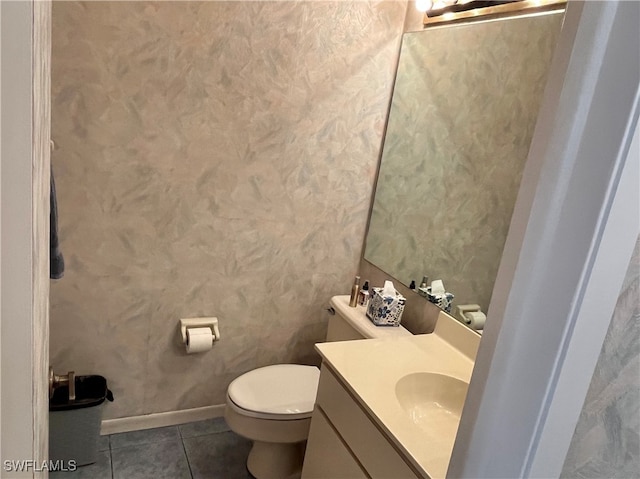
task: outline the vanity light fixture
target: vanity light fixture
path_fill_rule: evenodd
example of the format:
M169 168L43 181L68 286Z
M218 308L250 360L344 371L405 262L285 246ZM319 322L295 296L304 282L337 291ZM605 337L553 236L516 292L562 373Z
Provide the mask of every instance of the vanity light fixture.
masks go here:
M482 8L493 7L506 4L524 1L522 0L451 0L439 0L435 2L428 2L432 5L425 10L424 10L429 17L433 17L449 13L455 13ZM418 2L416 2L416 8L418 8Z
M568 0L434 0L416 0L416 9L425 12L423 24L428 25L436 23L471 20L480 17L485 18L506 16L523 13L549 11L563 9Z
M421 12L425 12L429 10L433 7L433 3L432 0L416 0L415 4L415 8L419 11Z

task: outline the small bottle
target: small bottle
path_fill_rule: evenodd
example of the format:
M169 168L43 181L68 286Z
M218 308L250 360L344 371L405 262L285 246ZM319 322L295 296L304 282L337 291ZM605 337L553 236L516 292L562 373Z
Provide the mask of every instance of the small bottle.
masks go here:
M350 299L349 304L350 307L356 307L360 286L360 277L356 275L354 282L353 286L352 284Z
M414 290L416 290L416 285L415 280L412 280L409 286L409 289Z
M365 280L365 281L362 287L359 292L358 297L358 304L362 306L366 306L368 302L370 294L369 291L369 285L368 280Z
M428 297L428 277L424 275L421 283L418 289L418 294L419 294L424 297Z

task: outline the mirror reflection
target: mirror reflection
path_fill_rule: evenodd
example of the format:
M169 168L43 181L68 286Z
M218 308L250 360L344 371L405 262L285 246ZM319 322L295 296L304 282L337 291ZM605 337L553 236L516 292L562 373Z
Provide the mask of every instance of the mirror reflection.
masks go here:
M446 291L454 294L452 314L456 312L455 305L476 304L486 313L512 214L563 14L557 13L454 25L429 29L404 35L364 255L365 259L407 286L414 280L418 286L425 274L430 280L442 280Z

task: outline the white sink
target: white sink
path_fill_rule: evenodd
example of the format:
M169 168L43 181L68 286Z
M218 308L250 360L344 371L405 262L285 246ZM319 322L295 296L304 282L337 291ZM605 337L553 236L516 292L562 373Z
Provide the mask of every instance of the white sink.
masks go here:
M403 376L396 383L395 392L397 399L404 411L408 414L411 421L422 429L445 428L457 428L462 411L468 387L468 383L448 375L426 372L418 372Z
M434 333L388 339L372 339L316 344L323 358L362 406L370 413L373 420L403 455L405 460L420 472L419 477L428 478L445 477L453 448L479 342L481 337L444 312L440 314Z

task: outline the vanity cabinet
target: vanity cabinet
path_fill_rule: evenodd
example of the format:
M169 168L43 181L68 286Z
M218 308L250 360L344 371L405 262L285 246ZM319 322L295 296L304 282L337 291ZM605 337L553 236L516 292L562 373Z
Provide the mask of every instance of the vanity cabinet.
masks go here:
M313 413L310 431L310 439L307 444L302 477L311 479L332 478L366 479L368 477L362 468L336 431L320 408L316 408Z
M323 363L321 370L317 399L312 419L302 473L302 479L349 479L366 478L413 479L424 476L417 474L360 404L345 387L328 365Z

